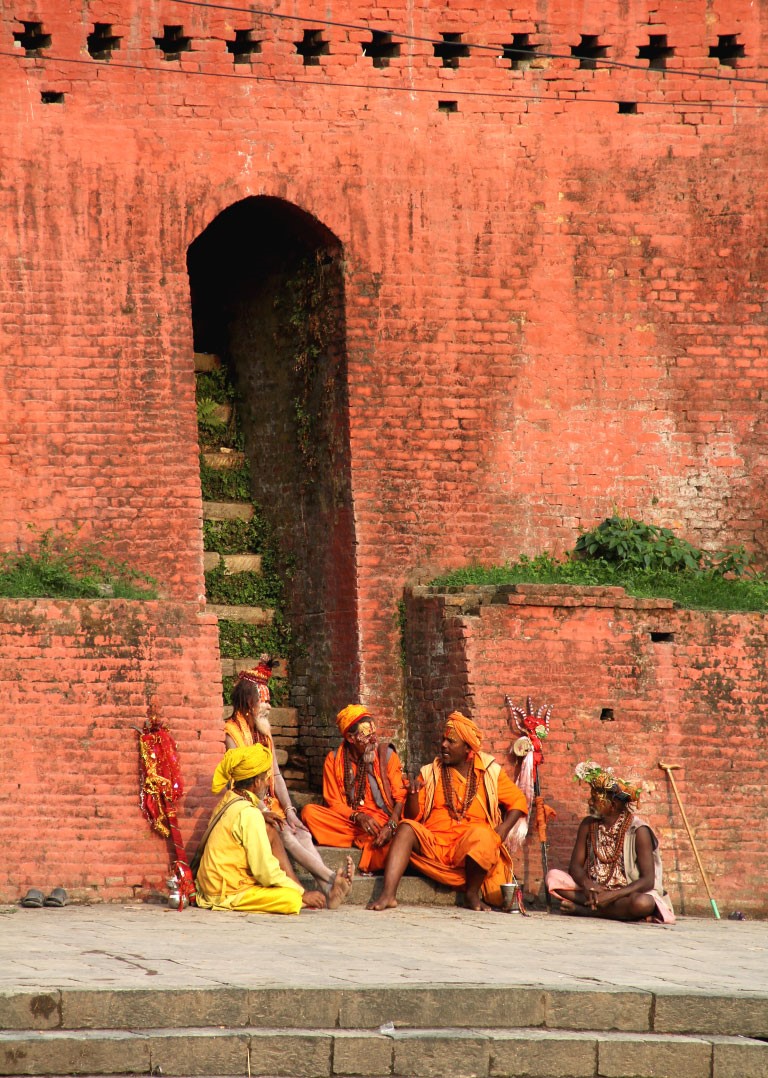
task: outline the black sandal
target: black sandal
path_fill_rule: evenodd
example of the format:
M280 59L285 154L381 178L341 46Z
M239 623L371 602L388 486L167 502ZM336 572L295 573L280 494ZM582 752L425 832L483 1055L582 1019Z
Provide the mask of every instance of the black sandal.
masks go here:
M44 903L44 897L42 891L34 888L30 888L25 896L21 900L21 906L28 908L41 908Z
M68 896L66 891L63 887L58 887L53 889L51 893L44 900L44 905L47 907L65 907L68 903Z

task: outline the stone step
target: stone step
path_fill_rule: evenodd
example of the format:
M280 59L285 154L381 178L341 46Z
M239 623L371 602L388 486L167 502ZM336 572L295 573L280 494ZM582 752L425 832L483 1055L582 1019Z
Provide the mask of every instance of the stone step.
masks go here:
M194 353L194 369L195 373L202 373L214 371L221 368L221 360L217 355L210 353Z
M472 1011L460 1027L371 1028L224 1026L174 1028L19 1031L0 1033L0 1075L120 1075L127 1074L284 1076L288 1078L340 1078L347 1075L402 1076L409 1078L511 1078L520 1074L530 1078L579 1078L652 1076L656 1078L764 1078L768 1046L761 1041L727 1036L701 1036L536 1029L510 1026L472 1027Z
M254 515L254 508L251 503L243 502L216 502L204 501L203 506L203 519L213 521L236 520L251 520Z
M239 605L208 604L207 611L214 614L221 620L227 620L246 624L259 625L269 625L274 619L274 609Z
M204 570L208 572L217 569L222 559L224 563L224 570L226 575L232 575L243 572L261 573L262 563L262 555L254 554L220 554L216 552L204 552Z
M203 460L208 467L218 470L233 470L242 466L245 462L245 454L240 451L227 448L221 448L217 450L204 451L202 454Z
M229 658L223 657L221 661L222 676L234 677L242 670L254 669L258 664L258 656L250 657ZM277 658L272 669L272 677L284 679L288 677L288 664L285 658ZM296 712L293 708L276 708L272 711L286 711Z

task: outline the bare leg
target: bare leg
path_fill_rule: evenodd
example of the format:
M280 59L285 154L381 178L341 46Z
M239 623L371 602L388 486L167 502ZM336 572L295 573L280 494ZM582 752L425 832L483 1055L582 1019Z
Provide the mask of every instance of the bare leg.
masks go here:
M465 864L466 885L465 890L465 901L468 908L475 911L488 911L492 908L482 900L481 890L488 872L470 857L466 857Z
M596 909L590 908L586 903L586 896L582 890L551 890L552 895L561 900L561 912L573 915L625 921L634 921L643 920L655 913L656 905L652 896L644 893L637 893L618 899L609 905Z
M281 832L281 838L286 851L298 864L310 872L320 886L328 895L336 878L336 873L324 863L312 840L310 833L303 830L291 831L287 825Z
M289 878L298 883L298 878L288 855L279 830L272 824L267 824L266 826L272 852L278 861L280 866Z
M414 830L404 821L399 826L391 843L385 866L383 886L382 892L378 899L371 901L366 908L378 911L397 907L396 893L399 883L409 863L412 851L420 849Z
M328 896L328 901L327 905L330 910L335 910L346 900L350 892L354 876L354 863L351 856L347 856L344 867L338 870L336 874Z

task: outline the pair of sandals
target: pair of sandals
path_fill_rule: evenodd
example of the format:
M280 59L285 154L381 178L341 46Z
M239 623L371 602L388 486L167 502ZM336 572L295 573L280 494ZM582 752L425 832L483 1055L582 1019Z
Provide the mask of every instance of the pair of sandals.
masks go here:
M67 905L69 900L66 890L62 887L55 887L48 896L44 896L41 890L34 888L30 888L27 893L21 900L21 906L26 908L57 907L63 907Z

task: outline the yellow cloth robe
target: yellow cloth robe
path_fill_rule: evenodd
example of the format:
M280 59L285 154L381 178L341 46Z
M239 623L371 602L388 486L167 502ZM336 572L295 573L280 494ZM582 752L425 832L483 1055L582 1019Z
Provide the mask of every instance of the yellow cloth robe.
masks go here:
M218 804L215 813L226 804L227 809L215 825L207 841L196 877L197 906L218 910L290 914L298 913L302 905L303 888L287 876L272 853L263 815L250 792L237 793L229 789Z

